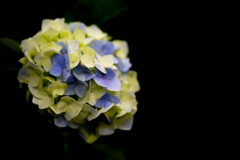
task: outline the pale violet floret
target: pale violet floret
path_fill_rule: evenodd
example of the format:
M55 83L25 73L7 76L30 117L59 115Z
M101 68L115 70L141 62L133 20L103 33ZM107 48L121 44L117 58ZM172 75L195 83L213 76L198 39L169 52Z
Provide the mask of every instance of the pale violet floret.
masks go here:
M122 47L118 46L114 46L114 51L116 51L120 49Z
M102 56L109 55L113 55L114 49L114 46L112 42L108 41L107 42L102 40L95 40L90 43L90 47L96 51L96 52ZM118 59L114 56L113 56L114 64L118 63Z
M118 104L120 101L121 100L117 97L113 95L110 95L112 94L106 92L101 98L97 100L95 106L98 108L103 108L103 107L105 108L109 107L113 102L115 105Z
M68 59L68 53L66 45L62 42L55 42L55 44L61 46L62 48L61 47L60 53L65 56L66 59Z
M115 73L112 68L106 68L106 74L102 73L97 67L95 70L95 72L96 76L93 78L96 83L101 86L108 90L113 91L120 91L121 89L121 83L119 79L115 76Z
M59 127L67 127L68 126L73 129L78 129L79 127L80 126L75 123L67 121L65 117L61 114L60 115L54 118L54 124Z
M126 59L118 59L119 61L117 65L115 66L117 67L119 71L123 72L127 72L130 68L132 65L130 62L130 59L128 58L124 58Z
M72 22L74 23L69 23L69 28L72 34L73 32L74 34L74 30L77 29L81 30L85 32L86 32L86 27L84 23L78 22Z
M83 81L87 81L93 78L94 76L95 78L95 75L90 69L83 65L79 64L74 68L73 67L73 71L72 69L74 75L78 80Z
M101 72L106 73L106 69L104 68L110 68L117 69L115 65L114 64L118 63L118 62L117 58L113 55L114 47L113 43L108 41L108 42L101 40L95 40L91 42L89 47L90 47L95 50L96 54L95 55L94 63L95 65Z
M69 63L67 63L67 61L64 55L60 54L53 54L52 59L52 63L53 63L50 70L50 74L56 77L62 76L63 82L67 81L66 80L70 75L71 71L69 69Z
M102 56L109 55L109 54L113 54L114 47L113 43L109 41L107 42L106 42L102 40L95 40L90 43L90 47L96 51L96 52Z
M73 74L69 76L66 81L67 85L67 88L65 90L64 95L75 95L75 94L79 96L79 97L83 97L86 87L88 87L88 84L86 82L79 80L78 80Z
M66 61L65 63L66 63L68 69L70 69L69 58L69 53L67 52L69 52L66 46L63 42L56 42L54 43L62 47L60 51L61 54L65 57Z

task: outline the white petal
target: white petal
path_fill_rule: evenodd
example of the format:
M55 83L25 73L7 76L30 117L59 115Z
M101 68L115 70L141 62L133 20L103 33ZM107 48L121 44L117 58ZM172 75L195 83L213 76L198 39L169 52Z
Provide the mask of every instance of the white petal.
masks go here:
M105 124L104 122L103 124L101 124L98 128L98 133L101 135L110 135L114 133L114 129L113 126Z

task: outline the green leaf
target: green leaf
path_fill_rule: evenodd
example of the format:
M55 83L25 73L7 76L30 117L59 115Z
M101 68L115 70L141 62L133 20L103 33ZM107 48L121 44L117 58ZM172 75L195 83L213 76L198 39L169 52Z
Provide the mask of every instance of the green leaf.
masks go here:
M0 38L0 45L1 47L5 47L9 49L13 52L19 53L19 55L24 56L24 55L21 50L20 45L21 44L17 41L4 37L2 38Z
M1 37L0 40L0 50L2 63L0 63L0 71L7 71L11 70L12 71L16 71L23 66L22 65L19 61L20 58L24 57L24 55L20 47L20 43L19 42L5 37Z
M125 1L121 0L78 0L78 1L65 11L64 16L66 16L66 22L70 22L70 20L75 21L79 21L83 22L87 25L95 24L100 27L107 22L108 22L113 19L123 18L122 17L124 12L126 12L129 8L130 2Z

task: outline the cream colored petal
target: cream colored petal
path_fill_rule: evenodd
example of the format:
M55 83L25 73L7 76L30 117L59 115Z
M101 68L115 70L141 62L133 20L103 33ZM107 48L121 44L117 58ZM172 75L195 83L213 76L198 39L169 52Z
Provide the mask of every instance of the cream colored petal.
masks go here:
M92 48L88 47L86 47L84 53L81 58L81 63L88 67L94 67L94 62L93 62L95 54L95 52Z
M107 72L104 66L95 58L94 61L95 66L102 72L106 74Z
M105 67L111 67L113 64L113 55L106 55L101 59L103 60L99 60L101 64Z
M101 123L103 124L100 124L97 128L98 133L101 135L110 135L114 133L114 129L113 126L105 124L106 123Z
M53 21L53 20L48 19L44 19L42 22L42 32L45 32L51 25Z

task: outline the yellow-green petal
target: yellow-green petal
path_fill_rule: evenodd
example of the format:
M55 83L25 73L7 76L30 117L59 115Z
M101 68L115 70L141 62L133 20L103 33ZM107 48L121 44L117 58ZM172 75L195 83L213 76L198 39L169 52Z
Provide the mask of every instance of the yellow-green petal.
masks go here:
M57 114L64 112L66 112L65 117L68 120L66 121L70 121L70 120L78 115L82 108L82 106L74 99L68 96L63 96L65 97L62 97L60 101L58 103L56 109Z
M65 90L66 87L67 89L67 84L65 83L61 83L58 81L54 81L56 82L52 82L49 86L48 84L48 91L50 91L52 93L53 97L57 97L64 94Z
M85 33L81 30L75 29L73 35L74 35L74 39L79 41L80 42L84 42L85 37L86 37Z
M129 50L127 42L122 40L114 40L112 41L115 47L120 47L120 49L116 50L115 53L116 57L119 58L124 58L122 59L126 58L129 52Z
M64 23L65 19L63 18L57 18L54 20L48 19L44 19L42 22L42 32L45 32L46 31L50 28L52 28L58 31L62 30L64 27Z
M94 67L95 66L93 61L94 59L95 54L96 54L94 50L92 48L88 47L86 47L84 53L81 58L81 64L82 64L89 68L92 67Z
M70 41L74 39L74 37L71 32L70 30L62 30L62 32L61 30L59 34L60 38L61 39L62 39Z
M86 27L86 32L89 37L92 37L98 40L98 39L102 39L105 38L108 34L103 32L99 27L98 29L98 26L94 24L93 25Z
M79 63L81 58L81 54L80 50L76 50L75 52L70 54L69 56L70 70L77 66Z
M25 64L26 66L29 61L27 57L21 57L23 58L19 59L19 62L25 66Z
M96 141L99 137L99 135L97 135L88 131L84 126L80 126L79 129L80 132L82 132L80 133L84 135L84 138L86 142L90 144Z

